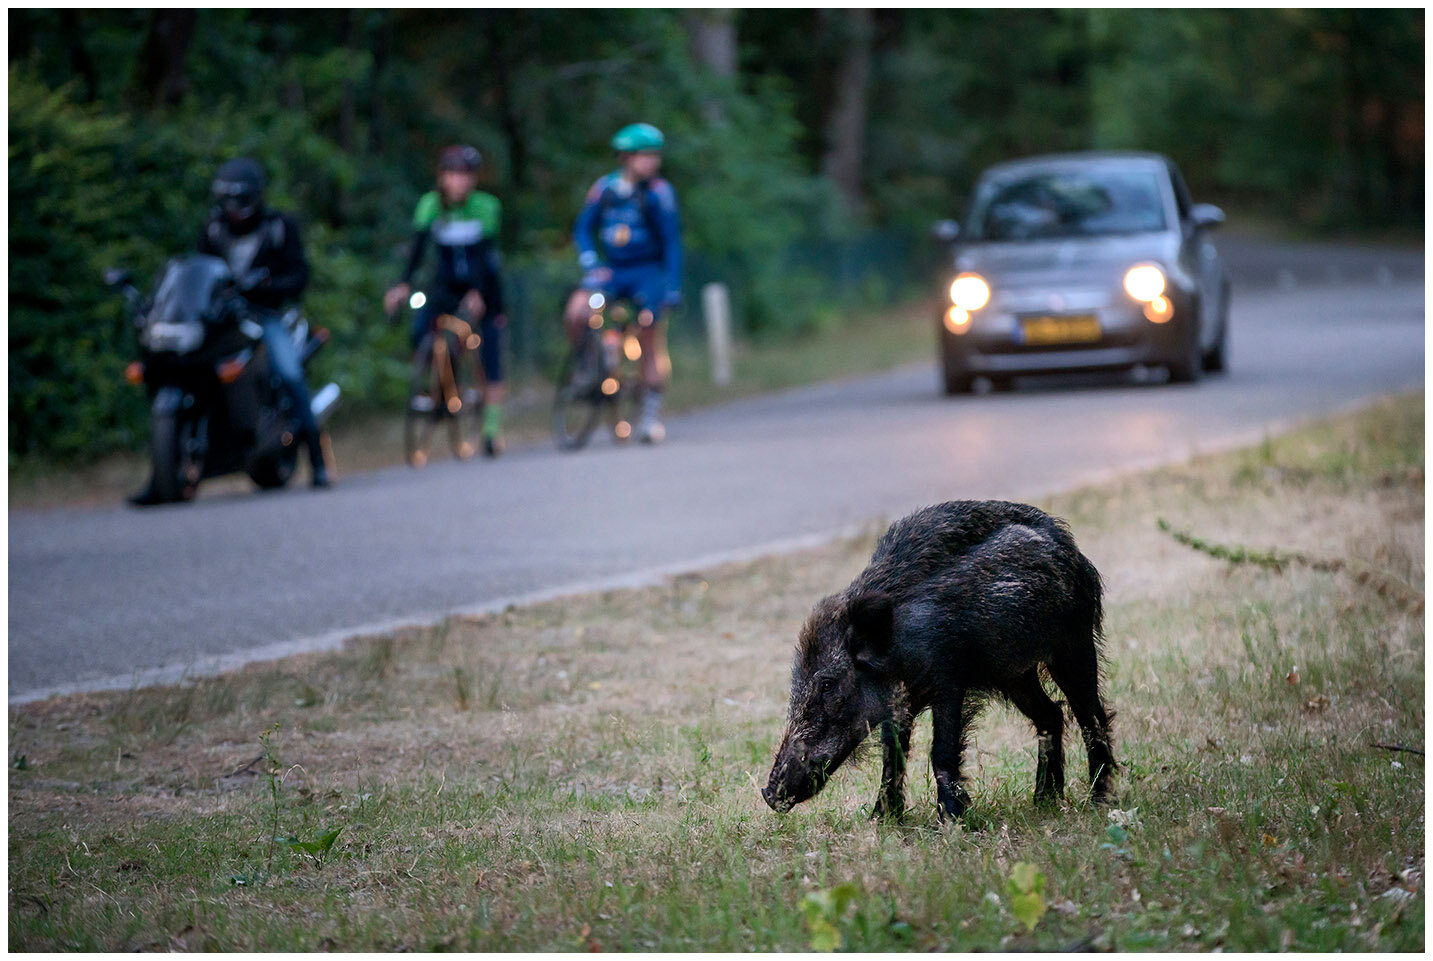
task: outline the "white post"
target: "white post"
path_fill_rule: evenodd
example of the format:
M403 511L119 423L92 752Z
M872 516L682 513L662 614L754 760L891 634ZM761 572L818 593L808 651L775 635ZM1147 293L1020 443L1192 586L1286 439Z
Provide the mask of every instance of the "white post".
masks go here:
M713 382L720 387L730 383L732 375L732 340L729 298L726 285L713 282L702 287L702 301L712 368Z

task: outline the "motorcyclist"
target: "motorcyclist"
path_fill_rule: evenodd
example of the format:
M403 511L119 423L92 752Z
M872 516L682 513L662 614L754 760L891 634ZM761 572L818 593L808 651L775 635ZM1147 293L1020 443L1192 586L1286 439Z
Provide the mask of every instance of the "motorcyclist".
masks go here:
M503 448L501 429L505 388L501 360L501 333L506 325L496 244L501 218L501 203L495 196L476 189L477 173L482 163L480 153L471 146L457 145L444 148L438 163L436 188L420 197L413 219L414 235L402 280L387 291L384 299L386 312L393 314L411 293L413 277L418 272L430 239L438 251L436 271L422 308L416 313L410 335L416 349L438 314L460 311L480 324L480 358L485 376L483 450L488 457L498 456Z
M215 204L197 239L196 252L224 259L255 319L261 326L269 362L290 397L301 440L307 448L312 470L313 488L330 487L320 437L297 348L283 320L282 307L299 298L308 283L309 271L296 221L290 215L267 209L265 202L266 175L261 165L249 157L231 159L219 167L211 186ZM130 499L139 505L158 502L152 477L147 489Z
M680 303L682 250L680 220L675 192L666 180L658 177L665 137L655 126L637 122L618 131L610 142L619 159L619 169L597 180L591 187L575 223L574 237L584 275L578 290L571 296L564 314L570 338L575 344L590 313L589 300L595 291L609 298L631 298L638 310L637 337L642 350L643 410L636 429L637 438L649 443L659 442L665 434L660 418L665 382L670 367L665 348L663 319L666 311Z

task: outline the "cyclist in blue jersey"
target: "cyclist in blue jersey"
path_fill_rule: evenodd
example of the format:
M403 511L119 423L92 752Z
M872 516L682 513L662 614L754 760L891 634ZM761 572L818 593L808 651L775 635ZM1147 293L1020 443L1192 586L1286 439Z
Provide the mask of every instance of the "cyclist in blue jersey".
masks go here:
M599 179L590 189L575 225L574 237L584 275L565 312L569 336L575 345L588 316L592 294L599 292L607 298L631 298L638 311L637 338L642 350L643 410L636 429L637 437L647 443L658 443L665 434L660 415L666 376L670 367L664 343L663 315L680 302L682 255L680 220L675 192L668 182L658 176L664 144L663 134L651 124L636 123L619 130L610 143L619 156L619 169Z
M496 241L501 218L500 201L490 194L476 190L476 175L482 161L478 151L469 145L446 147L439 159L436 188L420 197L413 219L414 234L403 279L385 293L384 306L391 316L410 295L413 278L420 266L430 239L438 251L437 265L423 307L416 312L410 336L415 349L438 314L461 311L480 324L481 343L479 353L485 376L483 446L486 456L495 457L502 451L501 414L505 394L501 361L501 334L505 326Z

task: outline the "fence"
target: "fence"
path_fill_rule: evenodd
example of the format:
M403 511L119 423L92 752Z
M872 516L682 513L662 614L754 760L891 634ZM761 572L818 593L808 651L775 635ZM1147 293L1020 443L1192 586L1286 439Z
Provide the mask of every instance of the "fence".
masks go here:
M697 341L704 337L705 326L700 289L709 282L720 282L728 286L734 331L739 337L758 338L786 333L804 333L837 323L850 310L884 307L924 290L939 255L918 232L888 228L838 240L810 239L790 245L776 257L760 260L734 255L713 255L700 251L688 251L683 277L683 305L672 318L668 336L677 341ZM533 259L512 262L505 271L511 365L515 375L552 374L566 349L560 321L562 307L579 276L574 263L567 260Z

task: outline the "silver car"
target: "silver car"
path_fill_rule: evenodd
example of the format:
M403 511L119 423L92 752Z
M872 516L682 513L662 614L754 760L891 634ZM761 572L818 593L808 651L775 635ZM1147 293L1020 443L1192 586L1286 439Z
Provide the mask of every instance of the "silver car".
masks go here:
M939 326L946 393L966 392L982 376L997 388L1008 387L1014 376L1054 372L1164 367L1174 382L1189 382L1226 367L1230 289L1226 270L1209 235L1225 218L1219 207L1194 203L1174 162L1159 154L1094 152L1033 157L989 168L977 182L966 223L937 223L936 236L953 245L953 272Z

